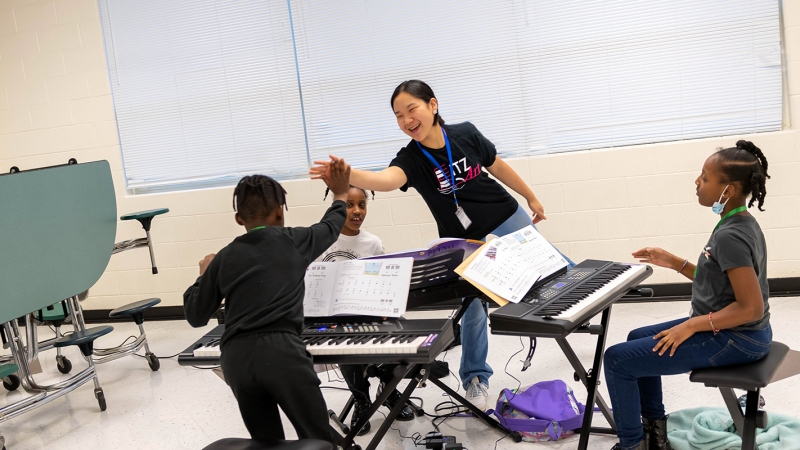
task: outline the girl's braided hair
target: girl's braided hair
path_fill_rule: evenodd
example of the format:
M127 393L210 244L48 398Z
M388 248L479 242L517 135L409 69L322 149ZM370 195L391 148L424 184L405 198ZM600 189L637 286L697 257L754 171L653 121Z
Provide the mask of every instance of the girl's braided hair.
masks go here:
M369 198L369 197L366 190L362 188L357 188L356 186L350 185L350 188L354 188L361 189L364 193L365 198ZM330 191L330 188L326 188L325 194L323 200L325 200ZM371 192L373 201L375 195L374 191L369 191Z
M766 179L771 177L767 174L768 162L763 152L750 141L739 140L735 147L723 149L717 152L720 163L720 171L725 182L740 184L745 196L753 193L747 207L752 207L755 201L758 201L758 209L762 211L765 197L767 193L765 186Z

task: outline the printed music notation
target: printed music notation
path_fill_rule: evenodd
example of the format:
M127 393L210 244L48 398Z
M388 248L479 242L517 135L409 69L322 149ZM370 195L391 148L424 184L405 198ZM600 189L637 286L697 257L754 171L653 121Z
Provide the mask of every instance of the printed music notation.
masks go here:
M504 299L515 303L520 301L528 291L539 279L544 278L567 266L567 261L548 241L530 225L513 233L496 239L484 245L466 269L463 275Z
M399 317L405 312L413 263L413 258L394 258L379 260L354 260L312 263L306 271L305 282L304 313L306 317L321 317L339 315L366 315L392 317Z

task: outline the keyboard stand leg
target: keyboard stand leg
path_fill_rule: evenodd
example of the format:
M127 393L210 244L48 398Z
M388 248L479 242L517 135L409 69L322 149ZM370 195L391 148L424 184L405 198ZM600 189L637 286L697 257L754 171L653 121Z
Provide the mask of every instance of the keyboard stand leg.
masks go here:
M349 433L350 429L344 422L345 422L347 416L350 412L352 408L354 401L354 397L352 394L344 406L341 412L337 415L335 411L331 409L328 410L328 416L340 429L345 434Z
M597 391L604 352L611 307L611 305L602 312L601 326L602 331L598 334L596 348L590 377L575 353L565 338L555 338L558 344L587 390L586 408L581 429L578 450L586 450L590 433L616 434L616 427L611 410L601 395ZM595 428L591 426L595 403L612 428Z
M416 386L416 380L423 365L404 364L396 367L394 373L394 377L386 385L381 393L371 405L367 412L350 430L342 441L338 445L345 449L352 444L357 433L370 418L376 413L379 408L394 390L402 379L410 372L414 371L414 378L403 394L403 399L407 400ZM404 402L397 402L400 407L392 410L374 436L366 450L374 450L378 445L400 411Z
M510 431L510 430L504 427L496 420L477 408L439 379L431 379L428 380L437 386L459 403L470 410L474 417L479 418L488 425L498 430L504 434L510 435L515 442L521 442L522 437L519 433Z
M423 377L420 373L420 370L428 366L424 365L415 365L411 370L414 374L412 378L402 393L400 398L387 416L366 448L366 450L375 450L399 414ZM375 403L379 405L383 402L394 389L388 389L388 385L382 393L381 397ZM395 377L392 381L403 379L405 375L399 376L395 373ZM404 370L404 374L409 372Z

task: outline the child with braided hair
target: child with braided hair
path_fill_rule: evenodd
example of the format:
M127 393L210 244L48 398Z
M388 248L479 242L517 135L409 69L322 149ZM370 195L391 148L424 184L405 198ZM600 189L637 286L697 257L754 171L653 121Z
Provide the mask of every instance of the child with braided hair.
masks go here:
M620 442L612 448L626 450L671 449L667 436L665 409L662 400L661 376L685 373L698 368L734 365L758 361L768 353L772 339L768 298L766 241L758 223L748 210L756 201L760 211L765 201L768 163L762 151L751 142L739 140L735 147L719 150L707 159L695 183L699 203L722 217L699 256L697 265L657 247L647 247L632 253L640 261L675 270L692 281L691 317L632 330L625 342L609 347L604 356L606 380Z
M361 228L367 215L367 191L351 185L348 193L346 206L347 217L338 240L319 257L316 261L330 262L354 259L385 254L381 239ZM371 403L370 396L370 383L366 375L368 365L362 364L341 364L340 368L343 376L354 398L353 411L351 418L351 428L368 412ZM393 377L392 373L396 365L386 364L377 367L376 374L383 384L388 383ZM398 415L396 421L412 421L415 416L409 405L405 405ZM395 389L383 405L391 409L399 400L401 396L400 392ZM359 430L358 435L366 435L371 429L370 423L366 422L364 426ZM325 198L329 195L326 188Z
M312 360L299 336L304 326L303 304L305 268L336 241L345 221L350 169L344 162L334 164L324 180L334 194L334 201L320 222L309 227L284 227L285 192L279 183L269 177L258 175L244 177L236 187L233 197L236 222L246 228L246 232L216 254L207 255L199 264L199 279L184 293L184 308L187 319L193 327L204 326L219 308L222 300L226 300L226 325L221 341L221 365L227 382L237 400L243 420L253 439L270 443L285 438L278 406L293 424L299 438L314 438L336 443L339 435L330 427L325 401L319 388L320 381L313 368Z

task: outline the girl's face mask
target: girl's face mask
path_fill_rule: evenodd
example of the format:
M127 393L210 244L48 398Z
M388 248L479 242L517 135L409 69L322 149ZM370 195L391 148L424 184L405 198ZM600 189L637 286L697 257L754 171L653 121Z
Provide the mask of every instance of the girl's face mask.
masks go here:
M729 199L726 199L724 203L721 203L722 198L724 194L729 186L730 185L726 185L721 194L718 201L714 202L714 203L711 208L712 208L712 212L717 215L720 215L724 209L724 208L726 204Z

